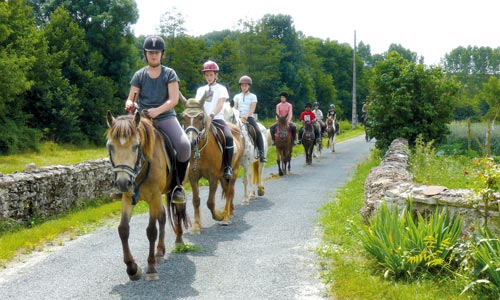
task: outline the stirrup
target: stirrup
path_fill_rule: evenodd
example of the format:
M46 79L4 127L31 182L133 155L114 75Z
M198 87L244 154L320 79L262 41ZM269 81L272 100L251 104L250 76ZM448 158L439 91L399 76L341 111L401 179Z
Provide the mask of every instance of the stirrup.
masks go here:
M266 157L263 155L261 155L260 158L260 162L262 163L266 163L267 161Z
M228 166L224 168L224 172L223 176L224 178L230 180L228 179L232 179L233 174L232 171L232 167Z
M171 192L170 194L171 196L170 202L174 204L185 204L186 202L184 190L183 186L179 185L177 185Z

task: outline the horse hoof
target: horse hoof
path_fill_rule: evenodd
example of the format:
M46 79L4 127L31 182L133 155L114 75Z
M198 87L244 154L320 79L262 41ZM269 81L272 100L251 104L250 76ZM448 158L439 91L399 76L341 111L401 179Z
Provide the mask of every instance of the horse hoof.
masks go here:
M201 232L201 228L199 227L200 226L194 225L191 230L191 233L194 234L200 234Z
M249 205L249 201L247 200L243 200L241 203L241 205L245 205L243 206Z
M265 189L263 188L259 188L258 191L258 195L260 196L264 196L265 192Z
M225 220L218 223L222 226L227 226L231 223L229 221Z
M159 280L159 274L157 273L146 273L145 278L145 280L149 281L158 280Z
M137 272L135 274L131 275L129 275L129 279L132 281L136 281L140 279L142 275L142 270L139 268L137 268Z
M162 264L165 262L165 258L162 256L156 256L156 263L157 265Z

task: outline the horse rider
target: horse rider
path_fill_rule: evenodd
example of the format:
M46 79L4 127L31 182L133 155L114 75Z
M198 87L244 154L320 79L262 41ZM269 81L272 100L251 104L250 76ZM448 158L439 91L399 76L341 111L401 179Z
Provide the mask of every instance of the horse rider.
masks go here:
M231 166L234 149L233 136L224 119L223 111L222 111L224 102L230 97L226 88L226 87L221 84L217 83L219 71L219 67L216 62L209 60L202 65L202 72L207 84L198 88L196 95L196 99L201 99L205 92L208 92L209 94L204 103L204 112L209 115L212 121L212 124L221 129L225 136L226 144L223 153L223 175L225 179L231 179L233 175L232 166Z
M172 197L172 201L179 203L185 202L185 196L183 187L183 183L189 163L191 150L189 139L178 121L174 107L177 105L179 97L179 79L175 71L171 68L161 64L165 48L165 41L159 36L148 36L145 40L143 46L144 56L148 65L138 70L133 76L130 82L131 86L125 108L131 114L137 107L140 112L148 118L153 119L155 127L164 134L167 152L172 163L174 175L169 189ZM136 95L139 96L135 102Z
M367 117L367 109L369 105L369 101L370 100L366 99L364 104L363 104L362 108L361 123L364 125L366 125Z
M337 122L336 113L336 109L334 104L330 104L329 109L327 113L327 117L331 117L334 120L335 124L335 132L338 133L339 131L339 123Z
M244 75L239 80L239 85L241 92L233 97L234 105L234 109L238 110L240 114L240 119L246 120L255 130L256 134L257 141L256 141L259 154L260 162L264 163L267 162L265 155L263 137L258 125L256 121L253 116L258 102L257 96L249 91L252 84L252 80L250 76Z
M280 102L276 106L276 116L283 116L287 115L287 124L291 131L292 137L292 144L295 145L297 144L297 140L296 125L292 122L293 112L293 105L287 101L290 97L287 92L282 92L279 94L280 98ZM270 126L270 130L272 141L272 145L275 145L275 139L276 129L278 125L277 122Z
M316 116L318 122L320 126L322 132L326 134L326 124L323 120L323 114L320 108L319 107L319 103L317 102L315 102L313 111Z
M304 132L304 126L307 121L310 121L313 126L315 137L315 139L316 143L320 143L321 139L318 128L315 124L316 120L316 116L312 110L311 112L311 103L306 103L305 106L305 110L301 113L300 118L302 122L302 127L300 128L299 135L299 142L300 144L302 140L302 136Z

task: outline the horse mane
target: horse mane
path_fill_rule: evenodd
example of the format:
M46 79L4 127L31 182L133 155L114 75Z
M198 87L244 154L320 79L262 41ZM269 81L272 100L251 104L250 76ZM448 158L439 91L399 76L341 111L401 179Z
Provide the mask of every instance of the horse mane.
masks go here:
M153 152L156 138L155 133L154 127L152 123L149 119L141 117L139 125L137 127L135 124L133 115L123 115L116 118L113 123L113 126L109 127L106 132L106 136L108 140L115 139L124 139L128 140L138 135L141 141L142 151L146 157L152 157Z

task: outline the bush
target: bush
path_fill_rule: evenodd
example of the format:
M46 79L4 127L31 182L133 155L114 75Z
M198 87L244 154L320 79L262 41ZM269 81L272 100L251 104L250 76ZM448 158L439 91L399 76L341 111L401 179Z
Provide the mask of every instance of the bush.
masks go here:
M442 271L451 272L450 266L453 260L452 253L453 248L460 236L462 228L462 220L458 217L451 218L447 208L441 211L436 209L433 215L429 216L427 220L418 211L414 217L410 198L409 205L399 216L397 208L391 213L385 203L381 207L371 221L369 225L362 228L356 233L369 254L375 257L384 270L384 277L394 277L395 279L414 280L423 275L442 273Z

